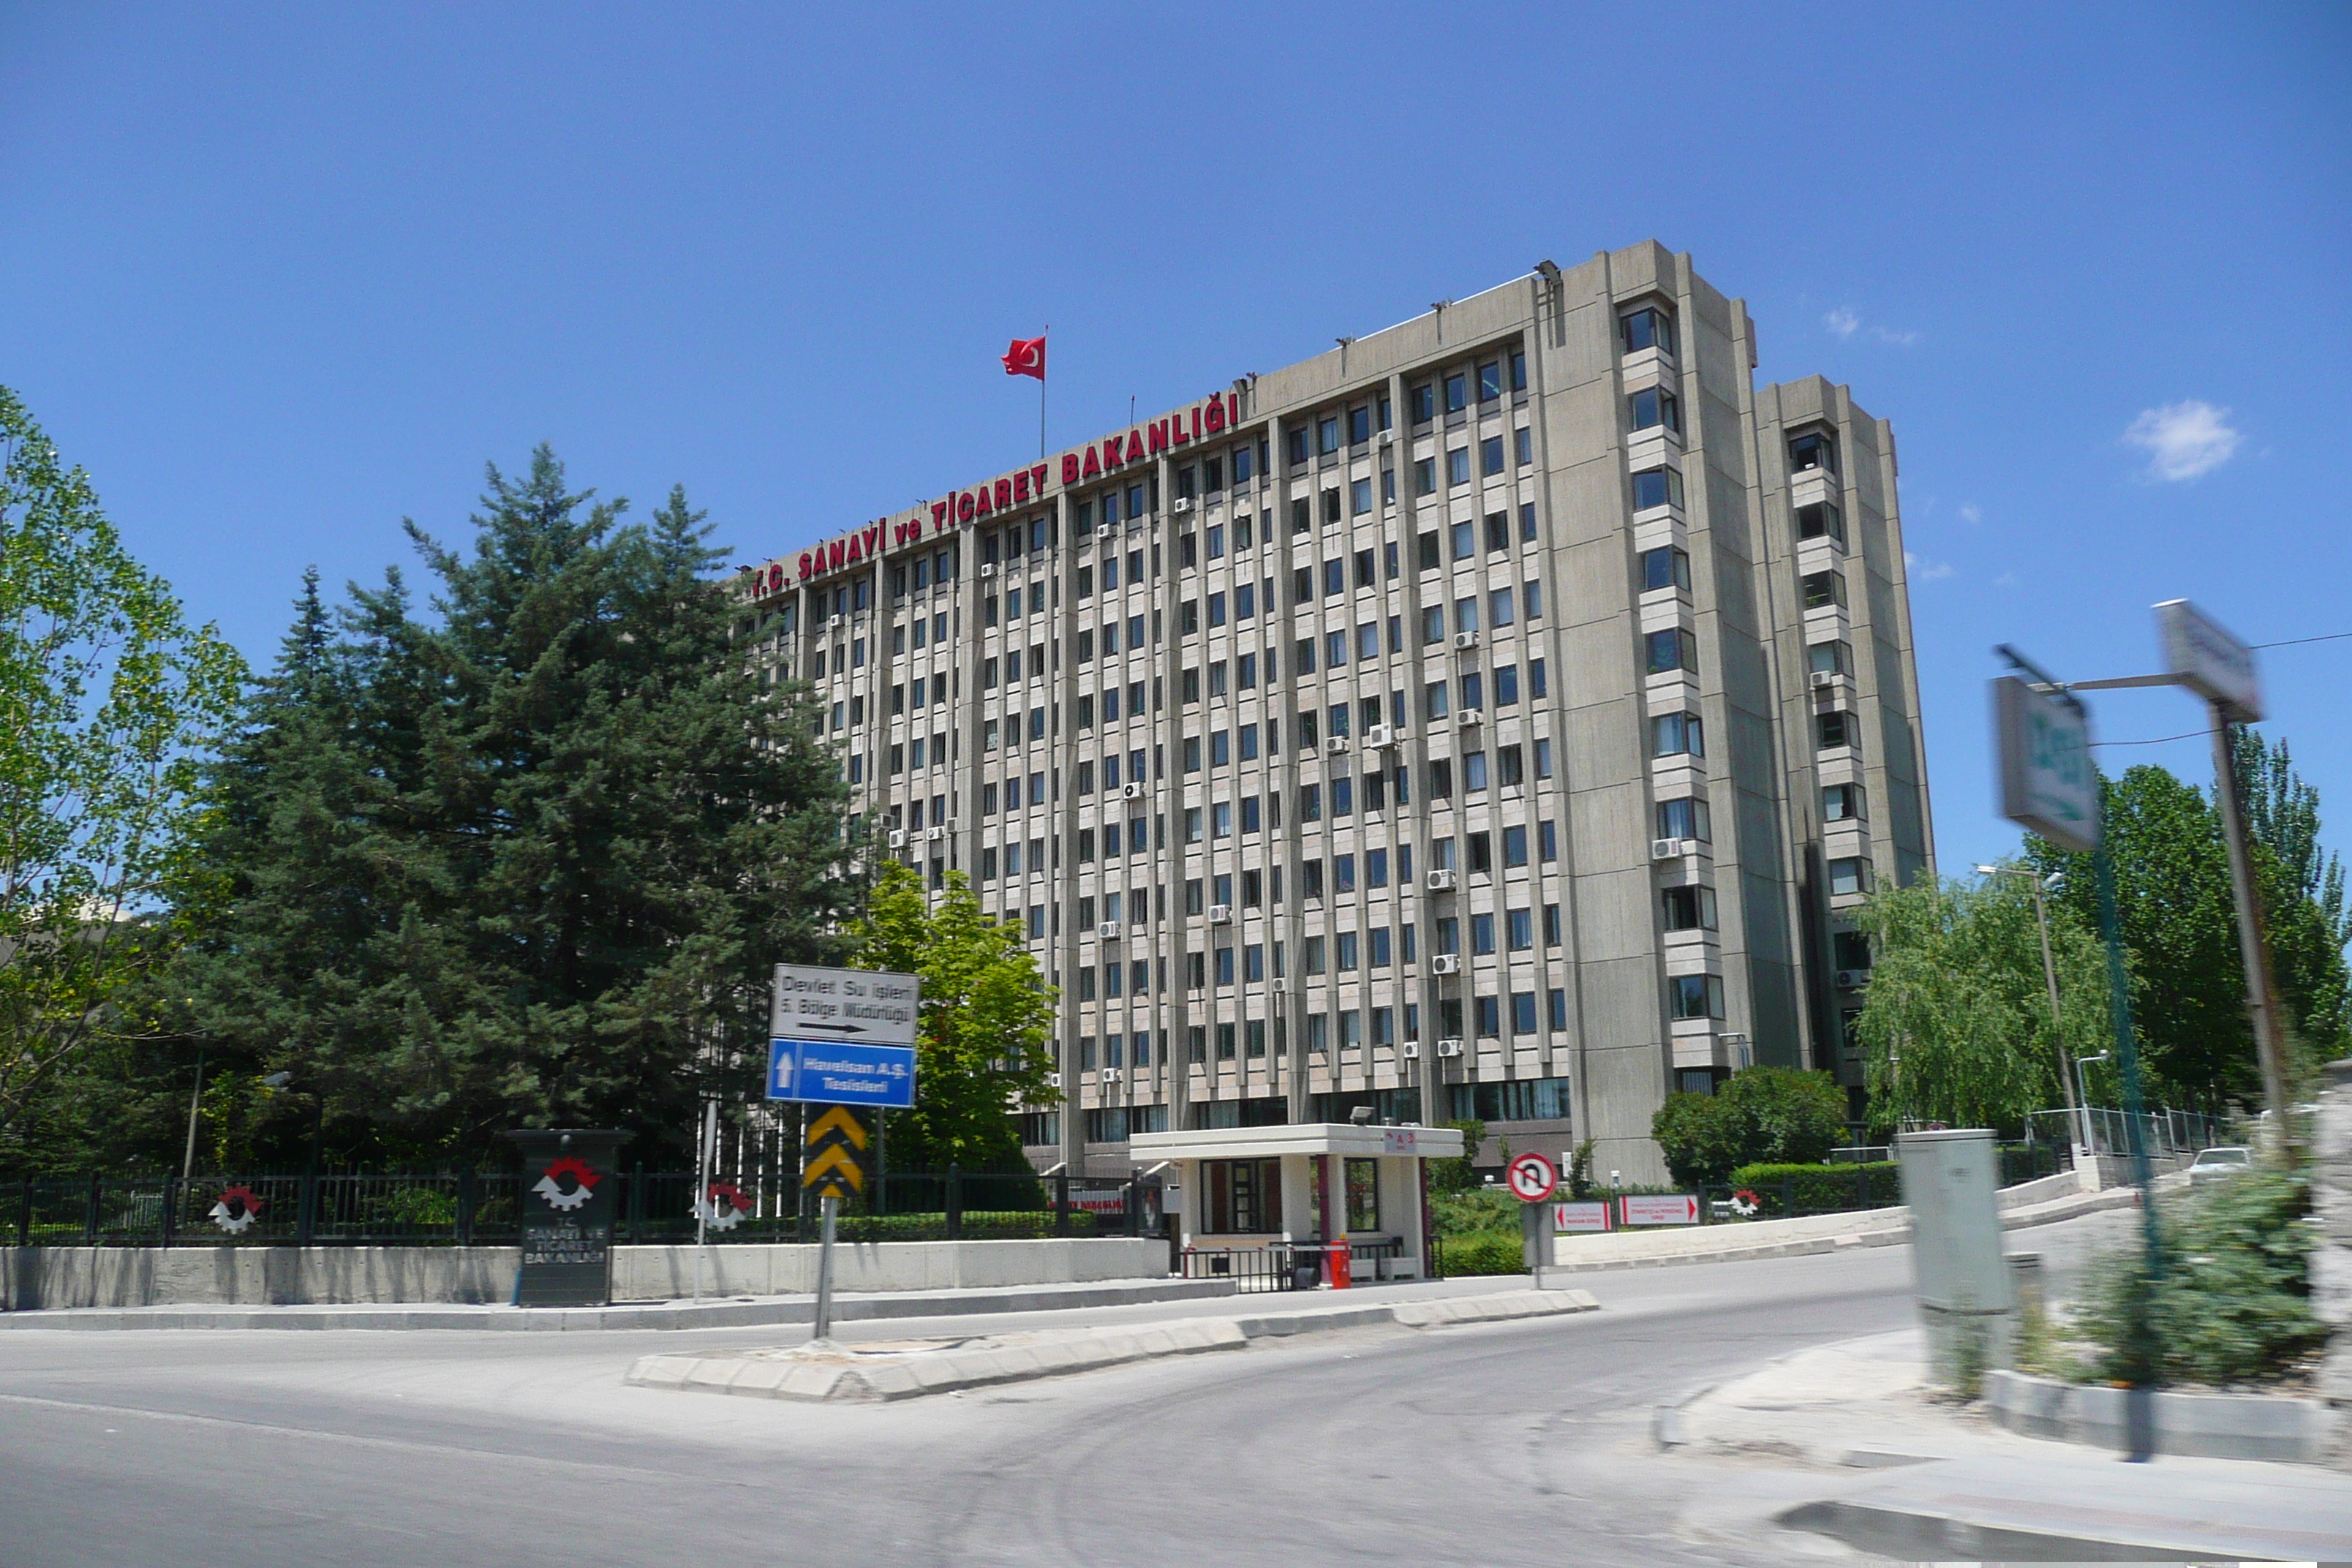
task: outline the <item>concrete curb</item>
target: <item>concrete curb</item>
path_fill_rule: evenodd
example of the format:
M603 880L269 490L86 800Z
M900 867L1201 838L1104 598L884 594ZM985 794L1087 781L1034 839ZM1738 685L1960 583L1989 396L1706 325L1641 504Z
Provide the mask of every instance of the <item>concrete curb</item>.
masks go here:
M2157 1451L2163 1454L2329 1465L2336 1415L2324 1401L2284 1395L2200 1394L2157 1392L2150 1395ZM2022 1435L2122 1451L2127 1447L2125 1389L2075 1384L1997 1369L1985 1373L1983 1403L1993 1423Z
M888 1402L995 1384L1050 1377L1145 1360L1244 1348L1252 1341L1386 1325L1429 1329L1598 1310L1599 1302L1587 1291L1557 1289L1219 1318L1202 1318L1030 1339L1021 1342L931 1352L892 1359L824 1361L777 1356L657 1354L638 1359L623 1381L635 1386L809 1402Z
M1807 1503L1778 1514L1774 1521L1785 1527L1829 1536L1864 1552L1905 1562L1997 1561L2020 1562L2100 1562L2203 1561L2215 1554L2210 1550L2169 1540L2126 1541L1979 1523L1936 1511L1853 1500L1830 1500Z
M775 1300L625 1305L575 1309L453 1306L380 1307L77 1309L0 1313L0 1331L215 1330L354 1330L372 1331L559 1331L674 1330L805 1323L814 1320L814 1299L805 1297ZM843 1321L1074 1310L1231 1297L1238 1289L1233 1280L1166 1280L1103 1282L1066 1287L878 1294L837 1298L835 1317Z

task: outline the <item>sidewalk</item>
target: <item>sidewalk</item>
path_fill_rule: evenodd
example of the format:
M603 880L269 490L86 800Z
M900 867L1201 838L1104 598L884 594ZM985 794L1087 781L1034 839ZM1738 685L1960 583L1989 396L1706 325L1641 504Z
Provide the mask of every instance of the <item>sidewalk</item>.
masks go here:
M1910 1560L2010 1557L2111 1560L2128 1554L2296 1560L2352 1559L2352 1475L2318 1466L2172 1458L2136 1465L2105 1450L2016 1436L1991 1426L1976 1409L1938 1402L1927 1392L1923 1336L1916 1329L1804 1351L1721 1386L1698 1390L1656 1412L1654 1431L1660 1446L1685 1460L1762 1459L1787 1468L1769 1516L1780 1527L1829 1535L1862 1551ZM1717 1520L1714 1531L1737 1530L1738 1521Z

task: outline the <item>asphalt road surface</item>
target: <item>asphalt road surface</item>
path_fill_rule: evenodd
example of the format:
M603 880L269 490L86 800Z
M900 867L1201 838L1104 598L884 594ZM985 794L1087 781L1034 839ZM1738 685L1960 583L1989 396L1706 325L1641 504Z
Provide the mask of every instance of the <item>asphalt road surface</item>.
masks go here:
M790 1342L805 1331L777 1328L650 1332L49 1331L0 1334L0 1564L269 1568L273 1565L656 1564L1156 1565L1193 1568L1311 1563L1742 1563L1819 1560L1843 1551L1808 1536L1696 1534L1682 1520L1698 1469L1657 1457L1647 1440L1653 1405L1801 1346L1901 1327L1912 1321L1906 1247L1589 1276L1601 1312L1468 1329L1359 1331L888 1405L809 1405L623 1386L628 1364L648 1352ZM856 1324L848 1334L873 1340L1193 1315L1305 1300L1262 1297L1076 1313ZM2060 1255L2116 1226L2107 1216L2012 1237L2011 1246ZM1414 1291L1492 1288L1504 1282L1464 1281Z

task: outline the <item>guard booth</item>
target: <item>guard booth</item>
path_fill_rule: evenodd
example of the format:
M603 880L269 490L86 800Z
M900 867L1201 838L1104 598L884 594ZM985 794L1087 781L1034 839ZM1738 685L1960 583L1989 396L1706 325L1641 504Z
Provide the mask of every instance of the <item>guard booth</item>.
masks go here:
M1464 1156L1464 1135L1451 1128L1311 1123L1134 1134L1129 1154L1139 1164L1170 1162L1160 1200L1188 1275L1238 1275L1246 1288L1277 1289L1425 1278L1427 1269L1426 1161Z

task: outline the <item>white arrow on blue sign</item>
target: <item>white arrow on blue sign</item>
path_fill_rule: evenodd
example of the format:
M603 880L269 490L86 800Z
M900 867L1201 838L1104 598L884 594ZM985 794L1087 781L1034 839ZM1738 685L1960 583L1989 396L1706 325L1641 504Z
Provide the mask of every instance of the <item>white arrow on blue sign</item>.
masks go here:
M912 1107L916 1077L916 1052L912 1047L828 1040L772 1039L766 1098L772 1100L887 1108Z

